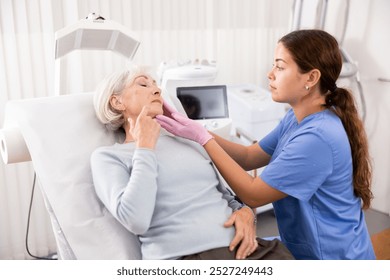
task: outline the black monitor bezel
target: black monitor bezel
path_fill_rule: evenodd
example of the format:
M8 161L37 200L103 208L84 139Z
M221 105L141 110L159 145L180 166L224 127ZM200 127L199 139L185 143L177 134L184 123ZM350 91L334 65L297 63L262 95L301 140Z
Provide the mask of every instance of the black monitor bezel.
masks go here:
M184 108L184 106L181 102L180 98L179 97L182 93L183 90L193 90L206 91L211 89L213 90L218 89L222 89L222 93L224 108L224 115L222 116L215 116L199 118L196 118L196 120L218 119L228 118L229 116L228 104L227 89L226 85L210 85L206 86L199 86L181 87L177 87L176 89L176 93L177 97Z

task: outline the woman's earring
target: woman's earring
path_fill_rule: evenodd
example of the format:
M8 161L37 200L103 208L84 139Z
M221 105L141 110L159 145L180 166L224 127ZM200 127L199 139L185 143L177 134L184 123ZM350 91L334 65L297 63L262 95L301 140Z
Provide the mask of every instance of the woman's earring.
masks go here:
M305 88L307 90L309 90L309 86L306 85Z

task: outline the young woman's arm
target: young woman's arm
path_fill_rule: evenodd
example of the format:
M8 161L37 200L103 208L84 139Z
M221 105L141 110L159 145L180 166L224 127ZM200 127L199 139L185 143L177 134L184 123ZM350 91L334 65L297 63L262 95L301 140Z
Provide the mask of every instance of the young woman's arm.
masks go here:
M230 141L211 132L210 133L214 138L221 148L235 161L245 170L247 171L263 167L269 163L271 157L261 149L257 143L247 146L237 143Z
M247 205L251 207L258 207L283 198L287 196L286 194L275 189L268 185L259 177L252 177L231 157L224 150L215 139L211 139L203 146L221 174L229 185L240 199ZM257 144L253 144L250 148L247 158L252 158L254 154L267 154Z

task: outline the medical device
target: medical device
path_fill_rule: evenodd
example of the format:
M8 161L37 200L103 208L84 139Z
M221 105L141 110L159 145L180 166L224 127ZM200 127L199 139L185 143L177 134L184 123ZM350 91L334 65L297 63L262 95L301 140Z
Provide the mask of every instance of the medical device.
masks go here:
M212 84L215 79L217 75L217 69L215 65L211 65L199 64L198 61L190 62L192 61L188 61L184 63L166 62L162 62L159 67L158 74L160 82L160 86L162 90L162 95L166 101L170 103L176 107L179 112L186 114L186 113L180 101L177 97L176 89L179 87L192 86L203 86Z
M131 60L137 51L140 43L132 32L120 24L114 21L108 20L97 14L91 13L84 19L82 19L74 24L61 29L55 32L55 95L66 94L63 89L63 85L66 81L61 72L61 68L62 58L72 51L79 50L105 50L112 51L121 55L126 59Z
M181 102L189 118L199 120L219 118L226 118L229 116L227 102L226 85L216 85L214 86L186 87L181 87L177 88L177 96Z
M238 136L248 143L256 142L260 140L270 132L274 128L275 128L286 113L285 105L281 103L277 103L273 101L270 92L259 86L252 84L245 84L241 85L232 85L228 87L229 112L233 122L233 128L237 136Z
M217 70L215 62L210 63L206 60L196 60L192 62L190 61L183 63L161 63L158 73L161 81L162 95L165 101L171 104L180 112L188 116L190 112L190 101L198 100L198 111L202 112L203 116L194 118L209 130L225 138L229 138L232 121L228 113L226 86L220 86L212 85L217 75Z
M358 69L356 63L354 63L352 59L346 51L342 48L340 48L340 50L342 57L343 62L342 67L340 74L340 78L345 78L354 77L356 74L357 76Z
M344 86L350 88L356 83L356 91L358 92L359 96L355 98L356 103L363 121L365 121L367 112L366 111L366 103L364 94L363 89L360 78L359 71L357 64L349 55L344 48L340 48L342 56L343 62L342 67L338 81L338 86Z
M177 96L181 103L188 117L201 123L206 129L213 131L218 131L221 135L221 129L225 129L224 135L229 135L229 129L232 121L229 117L227 94L226 85L215 85L211 86L181 87L177 87Z

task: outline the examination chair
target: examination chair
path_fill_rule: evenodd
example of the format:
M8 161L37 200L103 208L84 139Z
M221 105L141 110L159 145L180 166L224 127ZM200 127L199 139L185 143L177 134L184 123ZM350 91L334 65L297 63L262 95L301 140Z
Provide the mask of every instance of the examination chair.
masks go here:
M140 245L137 237L125 229L106 209L95 194L90 167L90 156L93 150L100 146L113 144L119 137L116 133L108 131L96 118L93 106L93 93L88 93L77 94L13 101L8 102L6 106L4 129L10 123L19 129L30 154L43 196L52 224L57 244L59 259L141 259Z

